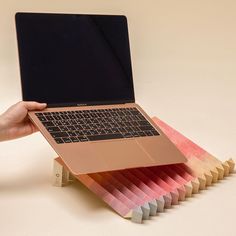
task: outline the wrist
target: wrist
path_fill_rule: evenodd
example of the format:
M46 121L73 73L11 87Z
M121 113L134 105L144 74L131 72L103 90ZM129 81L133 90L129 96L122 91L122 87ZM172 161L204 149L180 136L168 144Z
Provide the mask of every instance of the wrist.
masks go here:
M0 115L0 141L3 141L7 139L6 135L7 133L7 123L4 118L3 115Z

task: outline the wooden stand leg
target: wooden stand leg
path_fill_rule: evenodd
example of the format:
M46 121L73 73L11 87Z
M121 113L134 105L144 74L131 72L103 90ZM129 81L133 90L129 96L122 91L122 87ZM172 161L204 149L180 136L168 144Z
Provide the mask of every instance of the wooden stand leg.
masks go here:
M59 162L57 158L55 160L54 158L53 169L53 179L52 181L54 186L59 187L65 186L69 184L74 181L74 178L72 174Z

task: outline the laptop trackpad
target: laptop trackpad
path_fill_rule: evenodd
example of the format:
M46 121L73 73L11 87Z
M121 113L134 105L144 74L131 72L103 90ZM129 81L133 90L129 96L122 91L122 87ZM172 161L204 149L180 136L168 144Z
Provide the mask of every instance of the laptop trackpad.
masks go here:
M91 150L93 154L92 156L97 158L95 159L103 162L107 164L105 165L108 166L109 170L123 169L143 166L155 163L152 160L136 141L135 139L131 139L127 140L128 139L124 140L121 140L117 141L111 140L104 142L97 142L91 143Z

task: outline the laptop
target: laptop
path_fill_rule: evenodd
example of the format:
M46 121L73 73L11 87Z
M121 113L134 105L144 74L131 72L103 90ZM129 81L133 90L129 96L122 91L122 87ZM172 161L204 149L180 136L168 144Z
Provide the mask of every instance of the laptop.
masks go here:
M55 151L61 157L72 173L76 175L130 168L152 166L178 163L182 163L187 160L147 114L135 101L128 31L127 18L122 15L57 14L56 14L52 13L15 13L21 79L23 100L47 103L48 107L42 111L29 111L29 117L38 128Z

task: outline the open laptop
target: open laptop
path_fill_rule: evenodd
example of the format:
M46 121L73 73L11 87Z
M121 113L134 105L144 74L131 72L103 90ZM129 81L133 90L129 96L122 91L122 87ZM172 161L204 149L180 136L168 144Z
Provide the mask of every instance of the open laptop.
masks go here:
M29 112L29 116L53 148L63 160L73 174L81 174L129 168L179 163L186 162L185 158L175 146L155 124L139 105L135 103L128 32L127 20L125 16L117 15L96 15L37 13L16 13L16 24L22 87L23 100L43 102L48 103L48 108L42 111Z

